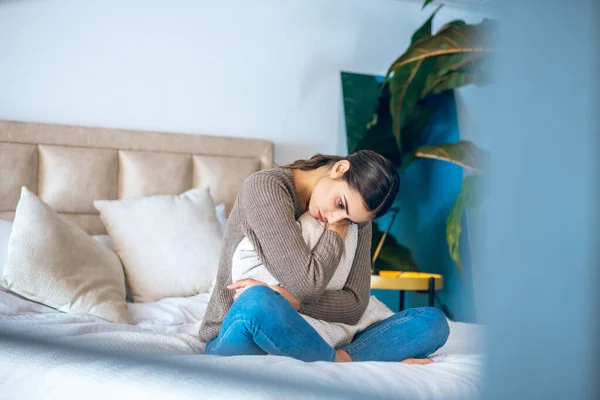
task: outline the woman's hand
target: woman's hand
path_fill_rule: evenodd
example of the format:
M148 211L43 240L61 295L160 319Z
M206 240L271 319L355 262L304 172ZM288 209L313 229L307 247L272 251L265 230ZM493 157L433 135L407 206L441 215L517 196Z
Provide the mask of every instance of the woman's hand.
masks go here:
M251 279L245 279L233 283L227 286L228 289L237 291L234 297L234 302L238 298L245 289L255 286L266 286L282 295L285 299L289 301L292 306L295 310L299 310L301 305L300 301L294 296L286 289L278 285L268 285L263 282Z
M227 286L228 289L232 290L236 290L236 294L234 296L234 300L236 300L245 289L255 286L269 286L265 284L265 283L251 279L245 279L233 283Z
M342 219L342 220L336 222L332 224L327 224L327 229L335 232L339 234L342 239L345 240L349 225L350 225L350 221L346 219Z
M294 296L286 289L278 285L273 285L268 287L282 295L288 301L297 312L300 309L301 305L300 301Z

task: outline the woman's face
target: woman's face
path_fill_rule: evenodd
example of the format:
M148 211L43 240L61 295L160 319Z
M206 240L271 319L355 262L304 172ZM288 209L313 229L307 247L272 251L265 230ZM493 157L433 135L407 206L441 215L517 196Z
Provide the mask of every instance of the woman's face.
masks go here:
M358 191L351 189L343 179L339 179L347 169L348 165L343 162L338 162L332 169L331 173L318 181L313 190L309 203L309 212L313 217L322 221L332 224L344 219L354 223L359 223L371 220L373 216L372 212L368 211L365 206L362 198Z

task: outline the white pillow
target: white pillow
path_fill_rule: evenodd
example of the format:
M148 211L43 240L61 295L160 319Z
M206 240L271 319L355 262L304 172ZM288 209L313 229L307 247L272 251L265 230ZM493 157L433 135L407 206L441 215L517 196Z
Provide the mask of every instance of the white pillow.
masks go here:
M26 298L65 312L93 315L111 322L129 323L129 316L125 299L125 280L121 264L117 256L78 227L63 219L51 208L23 186L8 245L8 253L0 280L0 286Z
M224 233L226 228L227 218L225 211L225 204L220 204L215 207L216 215L222 233ZM114 245L110 236L108 235L94 235L93 238L103 244L107 247L114 252ZM2 245L1 241L2 235L2 222L8 222L10 225L10 221L0 221L0 250L2 249ZM8 242L8 236L11 228L9 226L8 230L8 234L6 237L6 241ZM1 260L1 253L0 258ZM1 272L1 265L0 270Z
M0 274L2 273L7 254L9 238L11 233L12 227L12 221L0 220Z
M215 207L216 215L217 219L219 222L221 233L224 234L226 228L227 218L225 210L225 204L221 203ZM93 238L101 243L107 247L112 251L115 252L114 246L112 240L109 235L94 235ZM126 278L127 301L132 302L133 300L129 286ZM212 291L216 282L216 279L214 278L208 293L212 293ZM0 266L0 273L1 271L1 264ZM8 241L8 235L6 240Z
M215 206L207 186L190 190L178 196L166 195L143 197L120 200L102 200L94 202L112 240L116 252L122 260L129 288L135 302L151 302L167 297L185 297L208 291L217 269L219 260L222 236L215 211Z

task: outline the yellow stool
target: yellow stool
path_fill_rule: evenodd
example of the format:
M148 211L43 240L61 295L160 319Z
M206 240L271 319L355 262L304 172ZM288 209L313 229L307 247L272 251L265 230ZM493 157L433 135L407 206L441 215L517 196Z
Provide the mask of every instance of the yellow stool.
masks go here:
M404 299L406 290L421 291L427 291L429 295L429 306L434 307L435 291L443 288L443 278L440 274L435 274L416 272L388 271L379 271L379 275L371 275L371 289L390 290L400 290L399 309L400 311L404 309Z

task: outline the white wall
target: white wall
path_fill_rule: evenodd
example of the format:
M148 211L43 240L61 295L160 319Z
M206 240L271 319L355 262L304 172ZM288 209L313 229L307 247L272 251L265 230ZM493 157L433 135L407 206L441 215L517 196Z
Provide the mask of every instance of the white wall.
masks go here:
M389 64L406 48L412 34L433 9L422 12L418 3L389 0L222 0L218 1L182 0L177 1L141 0L26 0L20 1L0 1L0 119L260 138L274 140L276 147L276 162L284 163L316 153L345 153L346 146L340 119L341 98L340 71L384 73ZM462 18L470 22L481 21L481 13L446 7L438 14L436 28L451 19Z

